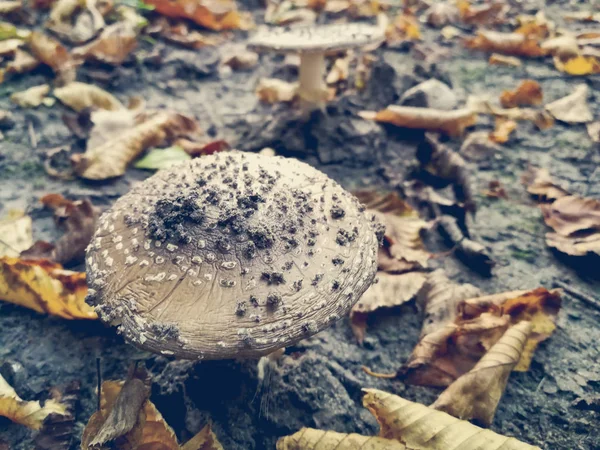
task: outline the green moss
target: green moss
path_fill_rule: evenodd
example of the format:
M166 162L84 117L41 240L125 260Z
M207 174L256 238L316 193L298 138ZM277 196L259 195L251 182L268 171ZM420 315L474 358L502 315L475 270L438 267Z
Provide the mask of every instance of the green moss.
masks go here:
M511 245L511 256L516 259L522 260L530 263L534 263L536 259L537 254L531 250L527 249L523 249L513 245Z
M25 161L20 164L11 165L9 164L5 165L1 170L0 168L0 174L8 178L27 178L32 180L32 182L35 182L37 178L41 177L45 175L45 171L42 163L38 161L30 161Z

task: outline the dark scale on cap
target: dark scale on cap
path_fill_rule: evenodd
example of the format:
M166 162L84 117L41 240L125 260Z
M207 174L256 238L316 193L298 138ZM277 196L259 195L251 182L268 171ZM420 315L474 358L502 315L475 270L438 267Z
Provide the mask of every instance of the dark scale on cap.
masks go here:
M126 337L145 349L178 357L211 359L261 356L331 325L332 317L343 317L352 305L345 298L350 289L357 299L369 286L376 271L377 244L371 217L357 211L360 203L325 175L303 162L283 158L233 152L224 152L189 161L172 169L165 169L136 185L116 202L101 218L86 259L90 294L103 321L120 325Z

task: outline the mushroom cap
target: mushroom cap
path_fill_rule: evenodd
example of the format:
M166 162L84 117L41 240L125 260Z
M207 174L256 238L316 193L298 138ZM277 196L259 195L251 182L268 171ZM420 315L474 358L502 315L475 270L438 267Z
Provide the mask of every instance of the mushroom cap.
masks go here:
M291 27L277 27L257 32L248 42L248 48L257 51L273 51L281 53L304 53L328 53L377 43L383 41L385 37L383 28L362 23L348 23L346 24L337 24Z
M187 359L220 359L261 356L314 334L344 316L371 284L376 273L379 226L372 215L367 216L357 199L320 171L298 160L233 151L204 156L159 172L137 185L102 215L86 256L89 289L88 302L95 306L101 320L115 326L129 341L146 350Z

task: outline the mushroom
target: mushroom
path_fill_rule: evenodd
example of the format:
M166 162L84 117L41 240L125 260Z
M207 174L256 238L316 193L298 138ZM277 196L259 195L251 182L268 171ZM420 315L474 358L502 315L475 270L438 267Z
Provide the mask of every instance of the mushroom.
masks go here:
M358 23L336 24L314 26L292 27L280 27L260 31L251 38L248 43L249 48L256 51L272 51L285 54L294 53L300 53L299 80L298 94L300 98L302 111L308 113L313 110L323 108L327 93L324 81L326 65L325 60L326 55L353 48L378 43L384 40L384 27Z
M376 272L378 240L382 232L372 216L367 216L357 199L320 171L295 159L231 151L198 158L159 172L137 185L102 215L86 256L89 289L88 302L94 306L101 320L114 326L130 342L152 352L188 359L221 359L262 356L316 333L345 316L373 281Z

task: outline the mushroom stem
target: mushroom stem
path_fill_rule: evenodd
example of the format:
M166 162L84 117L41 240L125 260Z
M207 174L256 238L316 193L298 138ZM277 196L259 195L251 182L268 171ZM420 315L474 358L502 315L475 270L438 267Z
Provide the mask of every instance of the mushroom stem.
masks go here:
M324 53L305 52L300 54L299 79L299 86L298 93L301 103L301 107L304 113L309 113L313 110L323 108L325 104L326 94L326 87L324 82L325 66L325 57Z

